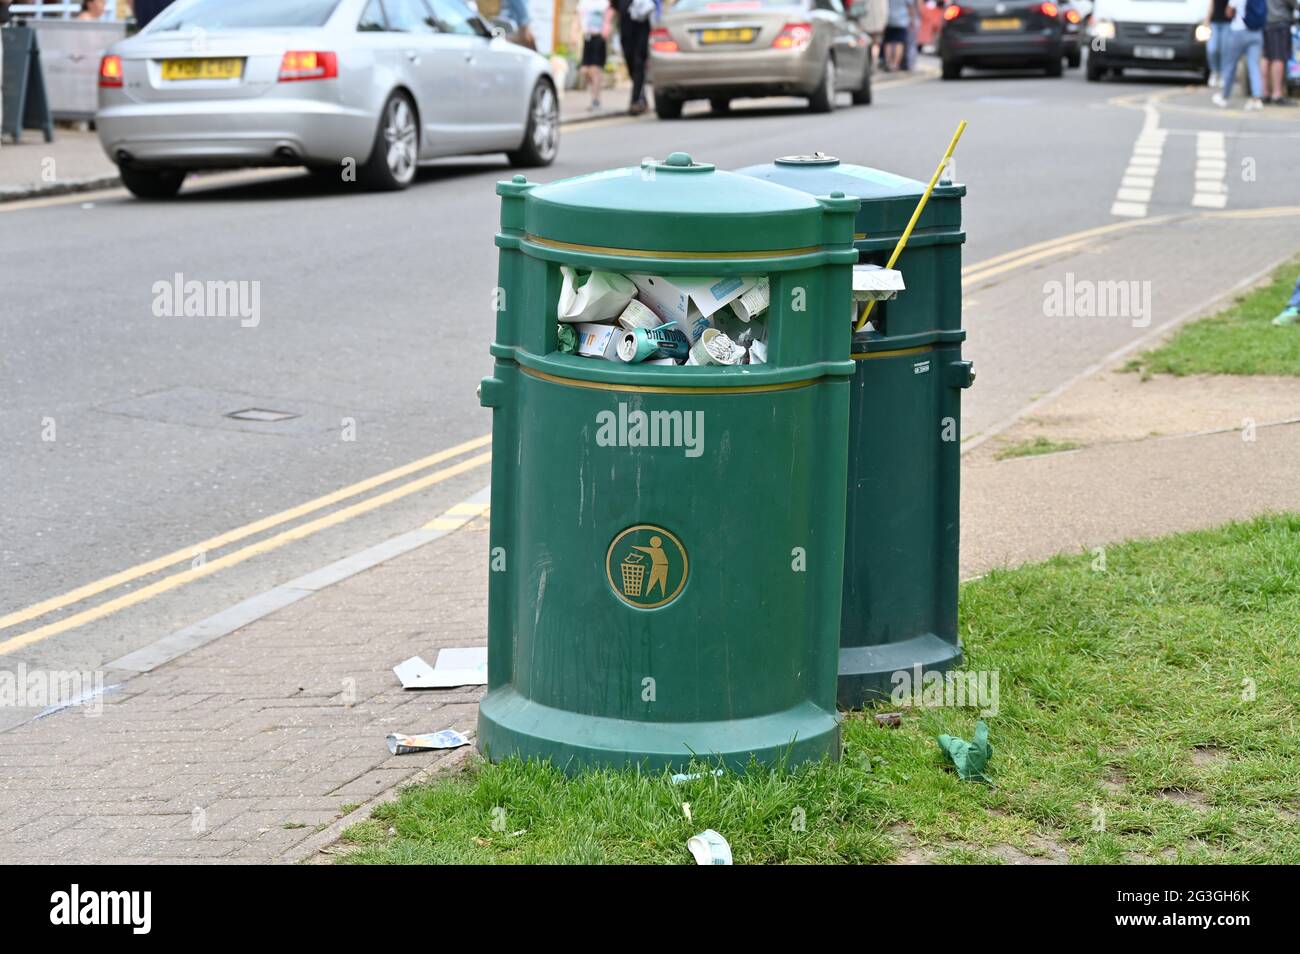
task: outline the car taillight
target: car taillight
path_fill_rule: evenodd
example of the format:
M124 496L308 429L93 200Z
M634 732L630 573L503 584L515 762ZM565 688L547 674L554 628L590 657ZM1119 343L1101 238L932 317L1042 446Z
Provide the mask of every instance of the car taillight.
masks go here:
M772 43L772 47L777 49L804 50L810 45L813 37L812 24L805 22L787 23Z
M965 12L963 8L956 4L945 7L942 18L946 21L950 21L954 20L960 16Z
M1065 18L1067 22L1075 25L1080 24L1082 19L1080 13L1074 9L1070 9L1065 12Z
M1044 16L1051 18L1056 18L1059 14L1059 9L1056 4L1048 0L1039 5L1038 10Z
M650 39L650 45L652 50L663 53L677 52L679 49L679 45L672 37L667 29L661 27L653 30Z
M282 82L338 78L337 55L333 52L305 51L287 51L282 58L278 79Z
M120 56L111 54L102 56L99 73L99 88L118 88L123 86L123 64Z

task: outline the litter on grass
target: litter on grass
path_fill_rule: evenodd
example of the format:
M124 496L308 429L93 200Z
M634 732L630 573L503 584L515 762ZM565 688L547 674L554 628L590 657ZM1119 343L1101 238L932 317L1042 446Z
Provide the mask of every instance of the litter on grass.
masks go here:
M386 739L389 750L394 755L415 753L423 751L458 748L470 744L470 740L464 735L456 730L446 729L434 733L411 735L396 733L389 734Z
M733 865L733 860L731 848L725 837L710 828L688 839L687 846L698 865Z
M987 724L982 720L977 721L973 742L969 742L959 737L944 735L937 736L938 744L955 767L960 778L964 780L976 780L991 783L991 779L984 772L993 751L988 741L989 730Z
M879 713L874 716L875 720L878 726L885 727L897 727L901 725L902 717L902 712L890 712L886 713Z
M670 779L671 783L676 785L706 777L720 777L725 773L721 767L711 772L683 773L673 774Z

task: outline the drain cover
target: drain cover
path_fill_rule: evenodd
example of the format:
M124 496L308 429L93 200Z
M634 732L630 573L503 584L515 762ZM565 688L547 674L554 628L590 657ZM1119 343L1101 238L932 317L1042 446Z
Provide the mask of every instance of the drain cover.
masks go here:
M231 412L223 416L234 420L264 423L275 423L293 419L301 416L296 413L258 408L248 408Z

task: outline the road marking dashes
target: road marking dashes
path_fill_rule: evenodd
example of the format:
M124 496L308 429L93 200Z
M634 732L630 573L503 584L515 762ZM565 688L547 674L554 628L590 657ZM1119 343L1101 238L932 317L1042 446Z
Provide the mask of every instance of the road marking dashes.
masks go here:
M1136 140L1125 172L1110 212L1115 216L1135 218L1146 217L1162 159L1167 133L1159 128L1159 114L1149 101L1144 109L1145 117L1143 127Z
M1221 209L1226 207L1228 195L1226 180L1227 174L1225 136L1223 132L1198 131L1195 176L1195 189L1192 201L1194 207Z

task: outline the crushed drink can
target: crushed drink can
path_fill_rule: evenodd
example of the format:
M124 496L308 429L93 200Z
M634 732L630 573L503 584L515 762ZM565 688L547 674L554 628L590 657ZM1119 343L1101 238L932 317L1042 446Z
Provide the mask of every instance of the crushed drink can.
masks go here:
M637 363L652 359L670 358L675 359L688 357L690 344L686 336L669 323L653 328L636 328L624 332L618 346L618 358L627 363Z

